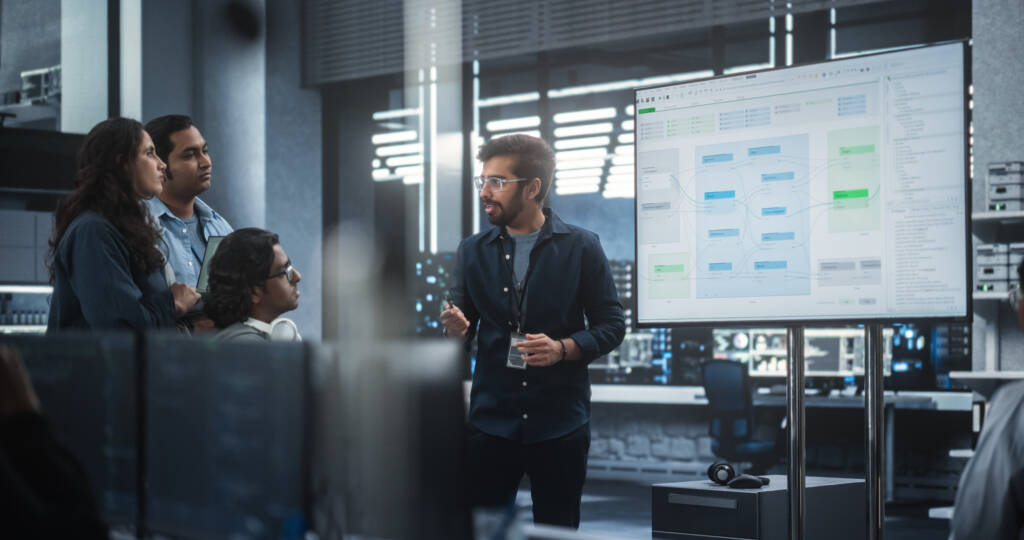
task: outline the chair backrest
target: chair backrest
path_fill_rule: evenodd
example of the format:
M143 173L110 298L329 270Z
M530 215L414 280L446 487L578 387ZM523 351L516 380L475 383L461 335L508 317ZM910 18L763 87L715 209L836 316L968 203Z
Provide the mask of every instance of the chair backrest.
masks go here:
M718 440L721 446L728 447L751 438L753 426L753 404L746 364L734 361L712 360L703 365L703 382L706 396L708 400L710 413L709 434Z

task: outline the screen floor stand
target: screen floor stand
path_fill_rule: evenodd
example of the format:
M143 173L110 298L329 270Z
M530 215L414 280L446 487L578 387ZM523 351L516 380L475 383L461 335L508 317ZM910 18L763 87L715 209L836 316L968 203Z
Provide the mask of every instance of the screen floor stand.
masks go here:
M797 326L792 326L787 329L788 355L787 388L788 446L788 471L787 484L789 499L789 536L791 540L803 540L805 530L805 463L805 421L804 392L805 371L804 354L804 328Z
M881 324L865 324L866 357L865 362L865 401L866 459L867 511L867 539L872 540L881 540L884 535L886 488L885 481L885 417L883 355L883 334Z

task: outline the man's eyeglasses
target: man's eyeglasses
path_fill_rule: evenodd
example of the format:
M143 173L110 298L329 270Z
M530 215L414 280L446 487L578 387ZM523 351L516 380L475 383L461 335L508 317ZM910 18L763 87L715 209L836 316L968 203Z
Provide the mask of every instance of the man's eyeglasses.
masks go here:
M271 280L283 276L285 276L289 283L294 283L295 279L295 270L291 264L288 264L283 271L272 275L267 277L266 280Z
M485 185L489 186L496 191L502 191L505 184L529 180L525 178L516 178L508 179L498 176L474 176L473 179L475 187L478 191L482 190Z

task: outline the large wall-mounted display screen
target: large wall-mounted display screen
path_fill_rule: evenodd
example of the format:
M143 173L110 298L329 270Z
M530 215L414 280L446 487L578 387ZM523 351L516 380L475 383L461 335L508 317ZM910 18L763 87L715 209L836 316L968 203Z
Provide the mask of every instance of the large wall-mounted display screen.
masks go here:
M902 320L922 318L961 319L968 315L969 297L967 202L965 44L955 43L636 90L636 264L637 320L640 325L761 323L765 322Z

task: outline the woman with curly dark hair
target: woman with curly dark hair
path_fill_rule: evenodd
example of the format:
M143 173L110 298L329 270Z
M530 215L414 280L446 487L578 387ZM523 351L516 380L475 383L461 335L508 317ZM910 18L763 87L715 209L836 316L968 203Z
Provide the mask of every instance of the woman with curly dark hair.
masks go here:
M156 245L159 233L141 201L162 191L165 165L156 154L152 141L138 121L122 118L112 118L98 124L89 132L78 155L78 168L73 192L59 204L55 214L55 234L50 243L50 273L54 288L48 323L48 332L69 329L132 329L139 331L155 327L174 327L175 319L196 303L199 297L194 288L176 282L168 287L164 272L164 259Z
M297 287L302 275L294 268L279 242L278 234L256 228L244 228L229 234L220 243L210 262L209 289L204 298L204 312L221 331L217 338L224 340L261 342L269 340L272 330L271 324L281 315L298 307L299 292Z

